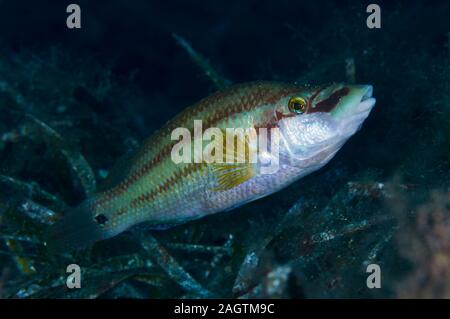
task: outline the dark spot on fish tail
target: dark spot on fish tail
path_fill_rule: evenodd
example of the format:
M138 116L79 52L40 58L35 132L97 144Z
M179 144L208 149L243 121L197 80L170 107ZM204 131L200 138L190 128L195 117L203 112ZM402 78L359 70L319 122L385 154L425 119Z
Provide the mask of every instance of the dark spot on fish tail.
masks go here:
M310 107L307 112L308 113L323 112L329 112L334 109L334 108L339 102L341 98L345 96L349 93L350 89L346 87L343 88L338 90L334 92L326 99L316 104L315 107Z
M100 215L96 215L94 219L95 219L95 220L98 224L103 225L108 221L108 219L105 215L101 214L98 214Z

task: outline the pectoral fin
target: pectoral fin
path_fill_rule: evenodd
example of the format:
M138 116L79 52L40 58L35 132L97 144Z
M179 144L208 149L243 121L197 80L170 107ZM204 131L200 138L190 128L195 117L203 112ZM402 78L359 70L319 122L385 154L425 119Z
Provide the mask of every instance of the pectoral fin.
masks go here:
M242 183L243 183L252 178L255 174L255 164L251 160L250 152L254 152L254 149L251 149L252 145L250 145L248 136L241 137L235 136L233 143L228 143L228 148L225 140L224 143L224 163L211 163L212 170L217 179L218 185L214 190L219 191L223 191L231 189ZM240 142L244 147L243 151L238 146ZM242 154L237 151L240 149Z
M242 183L243 183L250 179L254 176L254 171L253 164L249 163L238 163L234 164L212 164L213 171L217 178L218 186L213 190L218 191L223 191L231 189Z

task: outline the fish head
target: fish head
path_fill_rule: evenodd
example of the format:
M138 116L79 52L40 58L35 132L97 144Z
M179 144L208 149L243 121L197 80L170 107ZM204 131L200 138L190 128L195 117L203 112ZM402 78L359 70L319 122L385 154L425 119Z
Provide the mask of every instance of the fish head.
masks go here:
M357 132L375 104L375 98L372 97L373 89L371 85L360 85L333 84L325 86L301 88L298 92L284 98L278 105L277 111L279 119L278 126L281 132L281 141L284 151L288 154L290 159L296 161L301 165L315 165L321 166L327 163L350 137Z

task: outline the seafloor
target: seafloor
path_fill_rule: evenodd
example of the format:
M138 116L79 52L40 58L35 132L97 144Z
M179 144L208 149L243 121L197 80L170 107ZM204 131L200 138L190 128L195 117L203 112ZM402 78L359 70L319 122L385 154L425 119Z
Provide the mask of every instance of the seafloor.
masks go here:
M82 7L82 29L70 30L65 27L65 1L0 1L0 298L163 298L167 297L360 298L450 298L450 6L448 1L380 1L383 22L380 29L366 28L366 2L360 1L143 1L76 2ZM373 84L377 104L361 129L327 166L276 194L227 213L218 214L160 232L139 227L74 254L51 255L41 241L49 225L60 217L66 206L76 205L100 183L120 156L135 149L140 141L184 108L229 82L243 82L253 80L272 80L316 84L339 81ZM66 265L75 263L82 267L82 289L66 289ZM366 266L377 263L381 270L381 289L368 289Z

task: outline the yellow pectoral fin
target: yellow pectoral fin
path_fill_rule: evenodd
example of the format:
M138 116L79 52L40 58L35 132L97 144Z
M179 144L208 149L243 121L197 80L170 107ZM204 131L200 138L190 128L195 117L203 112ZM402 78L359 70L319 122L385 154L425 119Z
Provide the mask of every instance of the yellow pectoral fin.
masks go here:
M250 163L238 163L234 164L212 164L212 169L217 179L218 185L214 190L217 191L223 191L231 189L240 184L250 179L254 176L254 164Z
M241 134L233 135L223 131L223 135L227 137L221 141L223 146L222 151L222 161L219 163L215 162L210 164L213 173L216 177L218 185L214 190L219 191L229 190L253 177L255 169L256 149L254 142L255 140L255 134L241 132Z

